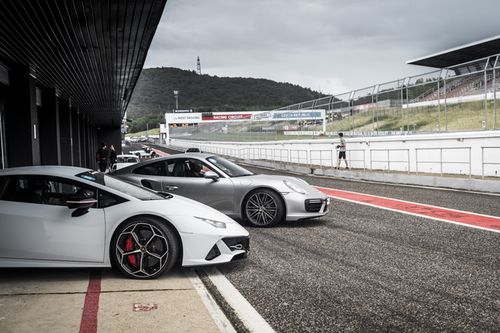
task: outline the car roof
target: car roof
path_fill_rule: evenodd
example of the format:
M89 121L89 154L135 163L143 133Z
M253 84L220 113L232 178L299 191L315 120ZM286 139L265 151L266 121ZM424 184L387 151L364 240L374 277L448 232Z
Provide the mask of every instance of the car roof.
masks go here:
M91 170L87 168L76 167L72 166L67 166L52 165L48 166L29 166L0 169L0 175L13 175L17 174L30 175L48 175L55 176L72 177L80 173L85 172Z

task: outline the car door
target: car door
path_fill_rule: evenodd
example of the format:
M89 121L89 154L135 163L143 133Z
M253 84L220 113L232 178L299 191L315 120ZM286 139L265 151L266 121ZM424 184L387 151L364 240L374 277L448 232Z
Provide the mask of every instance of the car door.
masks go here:
M205 204L214 208L226 214L234 214L234 187L230 178L220 178L215 180L204 178L204 172L209 171L215 171L200 159L190 158L172 158L167 160L167 176L163 178L163 190L169 192L187 197ZM195 174L194 169L195 165L202 171Z
M0 259L19 259L38 260L90 262L100 263L104 261L105 243L105 218L103 209L97 208L90 208L87 213L77 217L72 217L73 210L66 207L66 200L72 196L76 195L87 198L96 198L96 189L80 183L62 178L33 176L12 176L0 178Z

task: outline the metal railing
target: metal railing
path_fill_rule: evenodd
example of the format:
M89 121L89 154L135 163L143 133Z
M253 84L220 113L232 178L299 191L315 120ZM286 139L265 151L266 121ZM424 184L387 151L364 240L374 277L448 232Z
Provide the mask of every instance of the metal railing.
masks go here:
M333 167L334 165L334 154L333 150L309 150L309 164L310 166L314 165L318 165L324 167Z
M494 150L498 150L497 154L496 155L497 157L500 156L500 146L488 146L484 147L481 147L481 161L482 171L481 175L484 180L485 174L485 165L500 165L500 162L485 162L485 151L486 151L490 149ZM500 176L500 174L497 174L497 176Z
M362 162L362 169L365 170L366 170L366 151L363 149L349 149L347 150L346 151L346 156L350 166L352 167L350 168L354 168L353 163L354 162ZM362 152L362 159L354 159L352 154L357 152ZM338 154L336 154L337 158L338 160Z
M406 170L409 175L411 169L410 162L410 150L408 149L370 149L370 169L373 170L373 163L385 163L387 166L387 172L391 171L391 164L400 163L398 164L405 163L406 165ZM391 153L395 153L398 152L406 152L406 159L404 160L391 160ZM386 158L382 160L378 160L373 158L373 153L375 152L384 152L387 154L383 154L387 157Z
M439 164L440 175L443 175L443 165L467 165L468 169L468 175L470 179L472 177L471 154L471 147L447 147L445 148L415 148L416 154L416 174L420 173L419 172L419 165L424 164ZM443 161L443 151L449 151L452 150L465 150L467 153L467 161L448 161L450 160ZM439 160L419 160L419 152L423 152L426 151L428 152L433 151L439 151Z
M403 149L392 148L382 149L348 149L346 155L350 168L357 169L382 170L377 166L383 163L386 167L385 171L404 171L409 174L436 173L441 175L448 174L462 174L472 178L473 165L472 156L474 148L470 147L424 147L411 149L407 148ZM288 164L300 164L310 167L332 168L336 166L338 161L338 152L334 149L309 149L294 149L287 147L279 147L263 146L259 147L249 146L241 148L224 146L215 146L208 144L201 144L195 146L205 152L243 159L264 159L279 162L284 166ZM500 178L500 146L482 146L477 148L474 169L474 174L483 178L489 175L487 170L493 170L492 175ZM479 160L479 148L481 148L481 156ZM499 166L497 170L494 166Z

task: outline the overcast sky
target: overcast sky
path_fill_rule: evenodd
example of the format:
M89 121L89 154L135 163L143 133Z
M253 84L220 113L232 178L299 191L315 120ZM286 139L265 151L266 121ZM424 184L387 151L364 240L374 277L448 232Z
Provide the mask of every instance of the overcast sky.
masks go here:
M222 76L263 78L296 84L329 94L336 94L429 71L429 68L407 65L406 61L457 46L500 34L500 22L497 17L500 10L500 0L465 1L461 0L332 0L168 0L147 58L145 67L173 67L196 70L196 57L200 57L203 74Z

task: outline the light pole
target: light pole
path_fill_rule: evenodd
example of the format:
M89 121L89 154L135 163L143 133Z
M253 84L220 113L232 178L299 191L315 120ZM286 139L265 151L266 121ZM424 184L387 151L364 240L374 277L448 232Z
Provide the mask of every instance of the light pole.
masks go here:
M178 90L174 90L173 93L174 93L175 101L175 110L178 110L178 96L179 92Z

